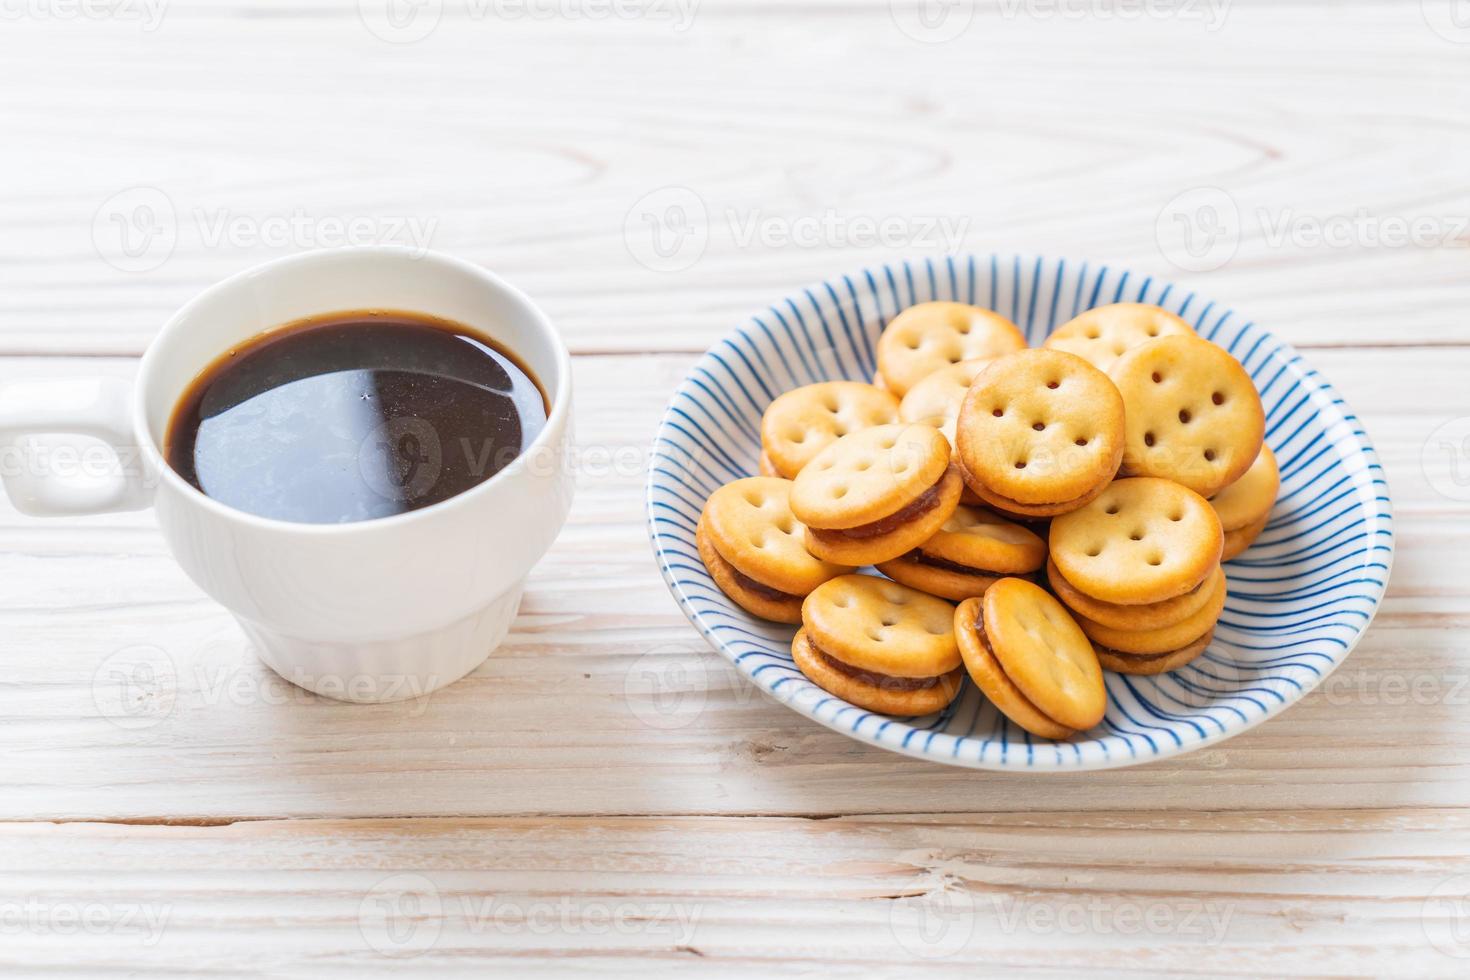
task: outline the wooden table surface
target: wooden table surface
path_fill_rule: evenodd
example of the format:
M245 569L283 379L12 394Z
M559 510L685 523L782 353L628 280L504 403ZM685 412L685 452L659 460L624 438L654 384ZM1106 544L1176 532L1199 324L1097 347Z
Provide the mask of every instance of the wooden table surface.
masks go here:
M388 20L384 0L307 5L183 0L16 0L0 13L0 379L130 373L149 338L174 309L212 281L273 256L349 240L428 245L481 263L523 286L552 314L575 353L579 444L587 451L571 522L535 573L507 644L468 678L422 701L365 708L305 695L259 665L233 621L177 569L148 513L49 522L0 508L0 972L374 975L394 968L515 975L712 976L1153 972L1161 974L1465 976L1470 958L1470 326L1470 26L1449 2L1226 0L956 0L921 19L908 1L430 0ZM647 448L667 395L696 355L749 312L807 282L887 259L956 250L1064 254L1126 265L1223 299L1299 346L1359 412L1388 469L1399 547L1387 600L1359 648L1323 686L1285 714L1225 744L1153 765L1097 773L1033 776L948 769L881 752L819 727L752 690L690 628L660 582L645 538L641 494Z

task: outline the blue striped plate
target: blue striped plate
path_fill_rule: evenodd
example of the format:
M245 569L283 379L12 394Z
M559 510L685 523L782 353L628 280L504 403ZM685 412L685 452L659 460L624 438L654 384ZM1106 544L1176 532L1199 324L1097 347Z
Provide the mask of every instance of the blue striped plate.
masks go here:
M755 685L818 723L883 748L942 763L985 769L1077 770L1127 765L1165 758L1231 737L1273 716L1304 696L1344 659L1368 626L1384 593L1394 550L1388 485L1360 422L1329 383L1291 347L1222 305L1144 276L1086 263L1006 256L948 258L883 266L809 287L757 314L705 354L676 391L659 428L647 490L648 529L662 575L690 621ZM1227 565L1230 594L1213 643L1202 657L1179 671L1156 678L1106 674L1110 705L1103 723L1063 744L1033 738L1003 718L972 684L941 714L907 720L874 714L821 691L795 669L788 650L793 629L755 619L723 597L700 563L693 538L706 495L728 481L756 473L761 412L779 393L804 384L833 379L870 380L875 371L875 343L884 324L909 305L931 300L958 300L992 308L1013 318L1036 346L1057 326L1090 307L1116 301L1147 301L1176 312L1243 362L1261 392L1268 418L1266 438L1281 463L1282 489L1267 529L1249 551Z

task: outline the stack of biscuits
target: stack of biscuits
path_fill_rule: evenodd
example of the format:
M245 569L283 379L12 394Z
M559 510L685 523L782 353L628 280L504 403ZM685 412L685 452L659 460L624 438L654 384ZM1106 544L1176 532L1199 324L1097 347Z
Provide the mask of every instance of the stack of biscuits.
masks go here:
M1181 668L1207 649L1228 594L1223 563L1244 551L1265 528L1280 485L1275 457L1264 443L1264 411L1249 375L1228 352L1197 336L1188 322L1156 306L1121 302L1088 310L1055 330L1041 348L1029 348L1019 327L996 312L962 303L930 302L908 307L890 322L879 339L874 382L836 381L805 385L775 397L761 419L760 477L737 480L710 495L696 531L699 553L719 588L755 616L801 626L793 643L793 662L817 686L870 710L907 716L940 710L956 696L966 673L1008 719L1039 737L1064 738L1098 723L1107 704L1101 671L1152 675Z
M1226 598L1226 580L1220 565L1223 537L1218 518L1207 500L1185 487L1160 478L1142 477L1117 480L1089 505L1053 521L1049 538L1048 583L1094 645L1104 668L1126 674L1155 674L1177 669L1199 656L1209 643Z

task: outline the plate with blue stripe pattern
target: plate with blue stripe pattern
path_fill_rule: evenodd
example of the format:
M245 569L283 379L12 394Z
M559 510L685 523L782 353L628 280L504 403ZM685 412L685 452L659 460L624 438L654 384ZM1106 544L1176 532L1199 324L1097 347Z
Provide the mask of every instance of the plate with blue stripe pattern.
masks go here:
M662 575L687 617L751 683L815 721L862 741L915 757L957 766L990 769L1075 770L1130 765L1173 756L1221 741L1265 721L1299 700L1341 663L1368 627L1385 592L1394 549L1390 496L1381 467L1358 418L1329 383L1298 352L1255 323L1221 304L1146 276L1091 263L1013 256L958 256L882 266L807 287L756 314L702 356L675 392L657 433L646 499L650 539ZM804 384L841 379L868 381L874 376L876 343L883 326L904 308L929 300L953 300L989 307L1012 318L1035 347L1056 327L1088 308L1118 301L1153 303L1178 314L1245 364L1261 394L1267 417L1266 439L1280 462L1282 486L1266 529L1247 552L1227 564L1228 599L1210 648L1190 665L1157 678L1106 673L1109 707L1102 723L1068 741L1056 743L1030 736L994 709L971 682L944 712L914 719L869 713L814 686L794 667L789 648L794 628L758 620L724 597L696 555L695 528L704 501L713 489L757 472L762 411L778 394Z

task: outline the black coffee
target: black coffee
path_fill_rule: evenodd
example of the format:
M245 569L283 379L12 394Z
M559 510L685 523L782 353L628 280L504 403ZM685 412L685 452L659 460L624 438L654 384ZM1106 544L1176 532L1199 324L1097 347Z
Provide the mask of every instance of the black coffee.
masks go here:
M191 384L174 411L165 442L168 464L204 494L245 512L281 520L311 523L342 523L388 516L438 503L490 478L528 447L546 424L547 402L535 379L514 357L465 326L418 314L376 310L330 314L288 324L224 353Z

